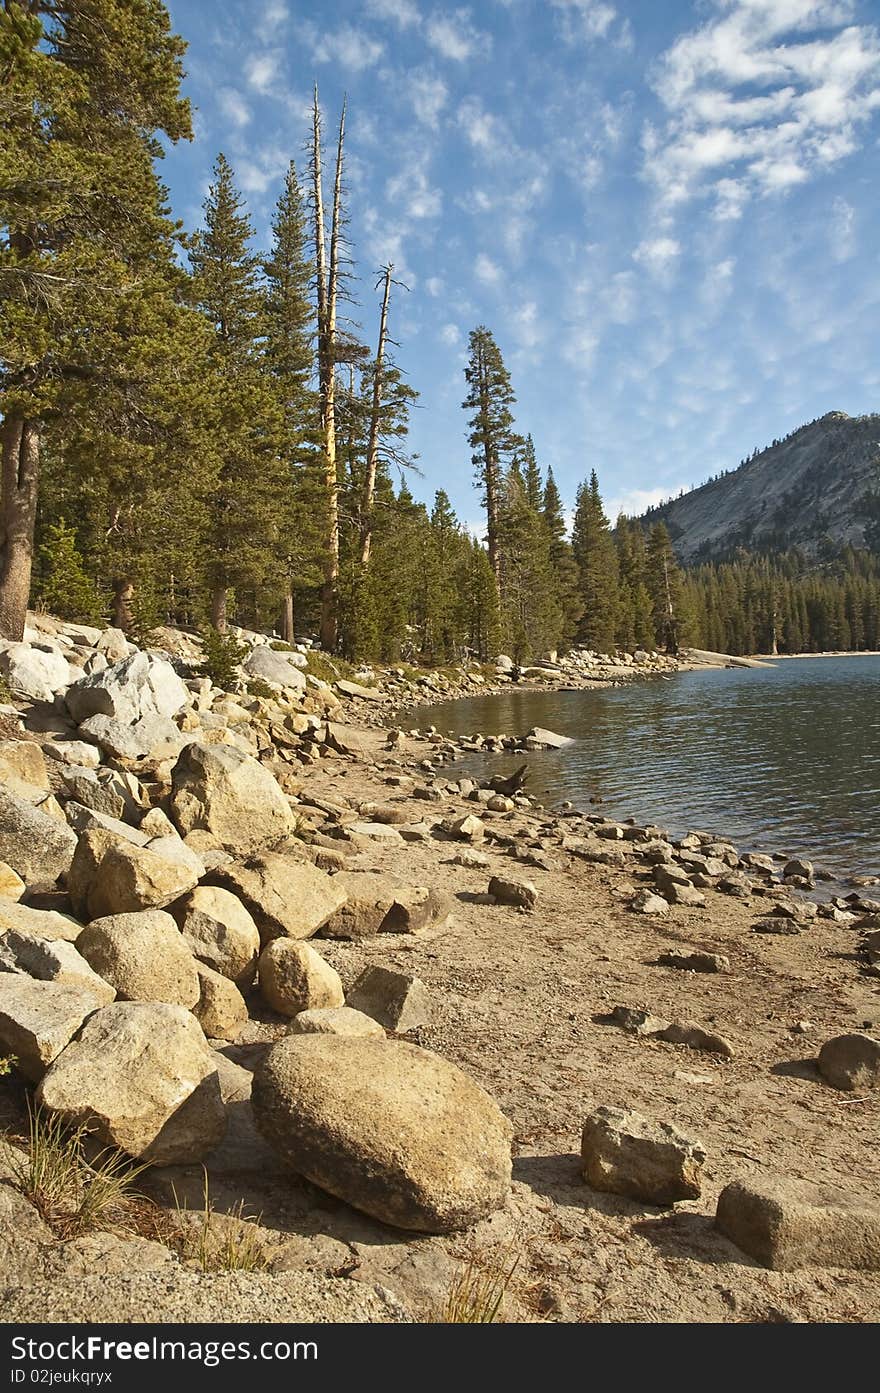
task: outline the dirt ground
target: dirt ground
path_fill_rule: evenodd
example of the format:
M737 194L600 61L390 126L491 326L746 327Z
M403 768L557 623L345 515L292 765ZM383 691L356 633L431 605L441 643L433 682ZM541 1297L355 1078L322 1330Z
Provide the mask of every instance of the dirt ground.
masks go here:
M404 1237L285 1174L245 1127L209 1163L213 1202L230 1210L242 1197L251 1213L259 1212L275 1270L303 1266L385 1285L420 1319L436 1319L453 1276L470 1257L488 1273L518 1261L504 1301L507 1320L649 1322L872 1321L880 1317L880 1275L817 1269L781 1274L764 1270L714 1230L717 1194L732 1179L777 1176L831 1183L863 1198L876 1196L880 1182L877 1093L863 1098L837 1092L822 1082L812 1061L826 1037L880 1024L880 982L860 973L853 930L821 919L796 936L768 936L751 931L763 901L749 905L709 890L706 909L675 907L661 921L631 913L626 900L644 874L566 858L558 849L559 834L575 828L555 816L517 813L486 815L490 824L543 844L565 869L547 871L520 864L486 842L490 871L450 864L460 846L447 840L367 845L351 856L350 867L389 872L456 896L455 914L441 929L410 936L384 934L358 943L314 941L349 986L367 964L378 963L416 974L430 990L434 1018L415 1038L465 1069L489 1090L514 1123L514 1184L508 1207L463 1236ZM589 1190L579 1175L580 1130L589 1111L602 1104L633 1108L700 1138L708 1153L702 1198L665 1211ZM415 822L476 810L458 796L425 803L384 782L407 764L406 755L382 755L378 732L369 733L383 767L341 760L323 761L307 775L303 793L341 803L406 801ZM730 1040L732 1060L624 1032L605 1019L618 1003L697 1023ZM539 893L531 912L480 902L492 873L531 879ZM657 953L678 947L723 952L731 961L730 974L701 974L656 966ZM284 1027L268 1018L227 1054L247 1066ZM167 1173L161 1182L197 1204L201 1176ZM411 765L425 757L425 745L415 745Z

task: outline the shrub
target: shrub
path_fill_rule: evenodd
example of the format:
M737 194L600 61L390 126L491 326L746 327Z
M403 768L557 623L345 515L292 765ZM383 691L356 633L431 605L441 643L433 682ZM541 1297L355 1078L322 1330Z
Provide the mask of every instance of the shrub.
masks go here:
M200 674L209 677L214 685L228 691L235 687L240 679L239 666L249 647L230 634L221 634L214 626L209 626L201 633L204 656L199 668Z

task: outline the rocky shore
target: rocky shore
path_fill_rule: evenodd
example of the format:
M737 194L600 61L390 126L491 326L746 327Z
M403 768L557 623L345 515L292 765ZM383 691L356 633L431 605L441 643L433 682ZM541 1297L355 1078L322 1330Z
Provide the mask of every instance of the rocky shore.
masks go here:
M143 653L119 634L36 617L23 645L0 645L9 698L0 711L0 1055L12 1061L0 1084L3 1129L0 1311L4 1320L425 1320L461 1317L462 1273L481 1273L510 1321L866 1321L880 1314L877 1112L880 1099L880 886L823 895L810 862L745 853L703 830L683 836L571 809L548 812L528 797L528 753L564 741L547 730L460 741L391 724L391 713L416 702L505 687L510 672L335 674L322 661L251 635L238 692L223 692L198 672L198 644L171 630ZM674 664L646 653L620 662L584 654L519 679L560 686L668 675ZM509 750L509 774L458 779L446 766L462 752ZM64 1127L80 1133L77 1174L37 1183L34 1149L67 1155ZM110 1158L139 1167L131 1194L97 1205Z

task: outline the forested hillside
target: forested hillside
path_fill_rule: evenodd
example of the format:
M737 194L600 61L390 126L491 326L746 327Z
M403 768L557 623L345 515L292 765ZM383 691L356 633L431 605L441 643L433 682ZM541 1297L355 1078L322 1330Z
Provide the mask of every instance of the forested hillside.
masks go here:
M391 266L360 266L348 239L344 109L328 137L316 88L303 168L290 161L266 246L259 244L232 165L218 152L199 228L186 228L172 218L157 170L163 143L191 139L191 112L181 93L184 48L161 1L90 0L88 5L10 0L0 11L3 144L0 153L0 410L2 414L3 490L0 512L0 637L20 638L29 601L70 619L106 618L143 640L158 623L178 623L223 635L231 623L314 639L350 659L441 663L508 652L518 661L580 643L601 651L693 643L735 651L879 645L877 555L837 547L832 523L863 509L843 540L876 546L878 529L866 511L878 418L828 417L637 525L608 526L595 471L577 492L571 533L552 469L543 467L525 422L517 421L515 388L492 331L481 324L470 333L462 423L487 524L477 538L457 520L445 491L431 487L444 461L416 461L408 448L409 415L419 395L404 373L406 344L395 342L397 308L407 292ZM682 573L675 558L703 559L722 528L730 564ZM776 551L759 561L735 549L758 538ZM354 330L355 280L367 301L356 310L370 331ZM415 480L433 502L416 501Z

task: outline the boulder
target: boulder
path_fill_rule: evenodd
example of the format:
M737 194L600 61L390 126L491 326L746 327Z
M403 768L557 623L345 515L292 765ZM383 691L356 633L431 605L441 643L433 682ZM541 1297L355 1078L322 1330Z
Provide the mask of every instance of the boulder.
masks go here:
M9 688L15 695L35 701L52 702L55 695L69 687L77 673L58 650L31 647L29 643L13 643L0 654L0 670L6 678Z
M95 830L103 830L112 833L123 841L140 846L146 846L150 840L149 835L110 814L91 808L72 799L66 805L65 813L68 823L79 833Z
M337 753L361 760L368 761L373 760L373 751L368 741L360 733L340 724L328 722L325 734L325 743Z
M880 1271L880 1207L872 1197L849 1195L845 1191L782 1178L729 1183L722 1191L717 1202L716 1226L729 1240L755 1260L776 1271L787 1271L809 1266Z
M333 877L334 884L345 890L347 901L320 931L322 936L345 939L358 939L380 933L416 933L447 918L453 907L451 898L423 886L413 886L393 876L374 872L344 871Z
M227 1126L215 1058L196 1019L181 1006L164 1003L117 1002L96 1012L76 1039L58 1057L43 1078L37 1094L38 1103L74 1126L84 1124L104 1144L156 1165L198 1163L221 1140Z
M828 1083L841 1091L871 1091L880 1087L880 1040L868 1035L852 1033L832 1038L824 1043L820 1050L817 1062L819 1072Z
M313 865L279 854L267 853L261 856L217 868L208 877L211 884L219 885L236 895L252 915L263 944L276 937L305 938L313 936L346 902L346 892L343 885L337 884L338 876L331 877Z
M0 786L33 804L41 802L50 791L50 783L44 756L40 746L31 741L8 740L0 742Z
M301 670L302 660L298 654L272 650L269 646L263 644L255 646L245 659L242 665L247 673L260 678L273 686L293 688L303 692L306 688L306 676Z
M346 999L339 975L318 953L305 942L284 938L277 938L270 942L261 953L258 964L260 991L269 1006L281 1014L295 1016L304 1010L327 1007L341 1007Z
M220 887L200 885L172 905L169 909L194 957L244 990L253 985L260 948L260 936L252 916L236 896Z
M121 820L126 810L125 802L119 793L98 780L94 774L80 770L62 773L66 790L78 805L116 820Z
M634 1111L601 1106L585 1121L582 1136L583 1177L593 1189L623 1195L655 1205L667 1206L681 1200L699 1198L701 1191L700 1174L707 1155L702 1143L681 1133L671 1124L647 1118Z
M428 1024L430 1020L429 996L423 982L417 977L376 965L364 969L345 999L346 1005L375 1019L386 1029L402 1034Z
M52 910L41 910L4 898L0 898L0 936L10 929L18 929L47 940L63 940L74 943L82 929L83 925L71 917Z
M134 763L149 759L153 763L176 758L185 740L177 726L169 718L151 713L131 724L101 714L91 716L82 722L79 731L113 758Z
M573 739L539 727L533 727L524 739L539 747L554 749L561 749L574 743Z
M167 661L153 654L138 651L102 671L85 676L68 688L65 699L68 709L78 725L95 716L104 716L130 727L145 717L171 718L187 704L189 694L184 684Z
M19 901L26 889L25 883L22 879L6 862L0 861L0 901L6 900Z
M361 1012L346 1006L308 1009L299 1013L294 1017L289 1030L289 1034L307 1034L330 1035L378 1039L385 1040L386 1036L383 1027L374 1019Z
M77 949L97 973L113 986L120 1000L143 1002L165 1002L192 1009L199 1000L200 991L197 966L172 917L159 909L138 913L120 913L96 919L84 929L77 940Z
M504 1206L510 1189L512 1128L491 1097L462 1071L440 1057L403 1042L293 1034L272 1047L255 1072L252 1100L257 1127L293 1170L326 1191L379 1220L406 1230L442 1233L465 1228Z
M197 963L196 968L200 992L199 999L192 1011L208 1038L236 1041L248 1020L248 1009L241 993L231 980L201 963Z
M533 910L537 901L537 889L531 882L493 876L489 881L488 890L489 895L499 904L509 905L527 910Z
M102 1005L90 990L58 982L40 981L18 973L0 972L0 1047L15 1058L22 1073L33 1082L38 1081L47 1067L64 1049L83 1024Z
M481 819L472 813L452 821L448 830L455 839L468 842L481 841L485 834L485 825Z
M224 847L239 855L254 853L288 836L296 825L288 801L273 776L255 760L232 747L194 743L183 751L173 771L172 811L175 822L184 835L196 829L203 829L212 833Z
M26 883L30 889L52 886L59 877L66 874L72 863L77 844L76 834L64 823L33 806L26 800L0 787L0 856Z
M338 679L335 684L338 690L347 696L373 702L383 700L383 695L376 687L368 687L348 680Z
M84 833L80 838L68 878L68 888L75 911L90 919L164 908L195 887L200 877L201 864L195 856L190 860L176 854L165 855L149 846L139 846L110 831L96 829Z
M93 745L79 740L44 740L42 746L43 752L59 764L78 767L80 771L84 769L96 769L100 763L100 755Z
M669 904L664 898L645 889L635 892L630 902L630 909L634 912L649 915L663 915L669 912Z
M95 972L73 943L62 939L48 940L36 934L16 929L8 929L0 939L0 944L11 955L16 970L42 981L57 982L86 990L93 996L98 1004L105 1005L114 1000L116 995L114 987Z

